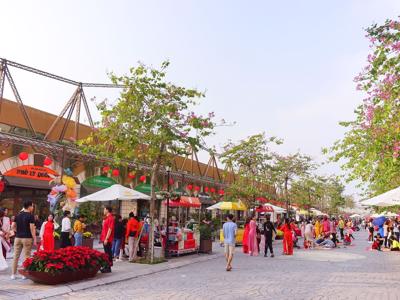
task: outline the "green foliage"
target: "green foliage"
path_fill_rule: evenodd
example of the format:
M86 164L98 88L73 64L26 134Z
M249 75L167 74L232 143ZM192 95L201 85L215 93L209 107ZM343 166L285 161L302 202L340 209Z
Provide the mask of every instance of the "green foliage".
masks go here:
M396 187L400 185L400 177L398 171L400 167L400 107L399 103L400 91L400 23L396 21L388 20L382 25L373 24L367 31L371 44L372 53L368 55L368 64L355 79L358 90L364 91L366 97L363 102L355 111L355 117L353 121L339 123L348 130L342 139L336 141L330 149L324 149L324 153L330 154L330 161L341 162L343 170L347 172L347 181L357 180L361 182L360 186L366 187L369 195L376 195Z
M200 224L199 227L200 235L200 239L205 240L210 240L212 236L212 230L210 226L205 224Z

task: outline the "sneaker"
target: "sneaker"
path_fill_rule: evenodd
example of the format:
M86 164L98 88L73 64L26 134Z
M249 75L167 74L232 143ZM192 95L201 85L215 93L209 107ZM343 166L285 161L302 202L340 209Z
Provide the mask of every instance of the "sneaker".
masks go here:
M12 274L10 277L11 280L16 280L16 278L15 274Z
M264 254L264 257L268 257L268 255L266 254Z
M274 256L274 254L271 254L271 258L275 257Z

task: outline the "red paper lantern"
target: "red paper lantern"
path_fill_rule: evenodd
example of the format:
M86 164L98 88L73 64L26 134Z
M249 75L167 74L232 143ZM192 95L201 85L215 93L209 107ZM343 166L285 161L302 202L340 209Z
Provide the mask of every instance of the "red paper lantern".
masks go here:
M120 173L118 169L114 169L113 171L112 169L112 176L117 177L118 177Z
M44 163L44 166L48 166L52 164L52 162L53 162L51 158L47 157L44 159L43 165Z
M209 191L209 187L205 187L204 189L205 193L208 193Z
M19 155L19 159L23 161L27 159L28 159L29 156L27 152L21 152Z
M214 188L212 188L210 189L211 193L215 193L216 191L216 189Z
M5 182L4 181L0 181L0 193L4 191L5 187Z
M218 191L219 195L224 195L224 190L222 189Z
M173 178L170 178L169 181L169 185L173 185L174 183L174 182Z
M103 173L108 173L110 169L110 167L108 166L104 166L102 169Z
M129 178L134 179L136 176L137 175L133 172L129 172L128 175Z
M187 189L190 190L194 189L193 188L193 185L187 185Z
M194 189L196 191L200 191L200 186L195 186Z
M144 183L146 182L146 177L147 176L143 175L139 177L141 178L139 180Z

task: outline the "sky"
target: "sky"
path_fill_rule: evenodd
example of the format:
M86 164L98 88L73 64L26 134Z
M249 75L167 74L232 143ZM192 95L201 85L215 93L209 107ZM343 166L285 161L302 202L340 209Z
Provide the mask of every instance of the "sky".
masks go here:
M356 91L353 79L365 64L369 49L364 29L373 23L400 16L400 1L393 0L281 1L190 0L128 1L117 0L109 1L95 0L39 1L3 1L0 5L1 16L0 57L83 82L109 82L108 73L124 74L139 61L157 67L167 58L171 63L167 77L173 82L206 91L206 97L198 108L200 113L215 112L217 118L237 123L233 126L217 128L217 134L206 141L218 149L229 140L236 141L263 131L269 136L278 136L284 140L284 144L274 149L284 154L300 151L311 156L320 163L325 160L320 150L343 136L344 130L338 125L338 121L351 120L354 116L353 111L363 98L362 93ZM17 70L10 69L25 104L58 114L74 91L74 87ZM86 89L87 98L116 100L119 90ZM318 171L322 174L341 174L337 164L327 164ZM349 183L345 192L356 195L360 191ZM5 97L13 99L10 89L6 89ZM94 104L90 104L92 113L96 116ZM203 153L201 159L208 160Z

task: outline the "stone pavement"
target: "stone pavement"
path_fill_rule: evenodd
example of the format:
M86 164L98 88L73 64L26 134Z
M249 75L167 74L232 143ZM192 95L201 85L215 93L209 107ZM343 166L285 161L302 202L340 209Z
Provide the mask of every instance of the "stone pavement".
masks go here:
M252 257L244 255L237 249L232 272L224 271L225 263L222 257L196 264L190 264L184 267L107 285L71 293L54 299L159 299L300 299L400 299L400 252L386 252L368 251L369 245L366 240L366 232L355 233L355 246L331 250L295 250L295 255L289 257L281 255L281 241L275 242L276 258Z
M72 283L66 285L48 286L34 283L29 280L10 280L10 269L0 272L0 300L4 300L15 299L19 300L32 299L42 299L50 297L54 297L58 299L60 295L72 292L119 282L130 279L178 268L188 265L208 261L223 255L221 250L211 255L203 254L199 254L187 255L170 259L168 262L154 265L136 264L129 263L125 261L114 263L113 272L109 274L103 274L99 273L95 278L83 281ZM11 259L7 259L9 266L11 266Z

